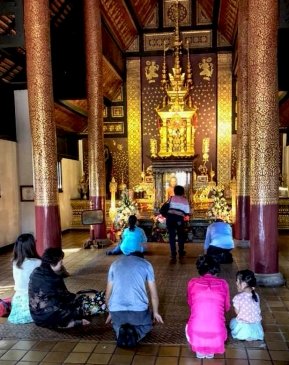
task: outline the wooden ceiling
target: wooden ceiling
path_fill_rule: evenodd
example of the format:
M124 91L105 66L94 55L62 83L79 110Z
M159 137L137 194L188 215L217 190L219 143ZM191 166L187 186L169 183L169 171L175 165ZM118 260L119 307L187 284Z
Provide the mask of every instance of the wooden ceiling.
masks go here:
M136 37L147 31L146 26L155 15L156 7L162 12L164 0L100 0L102 17L103 51L104 96L109 100L113 100L120 88L125 77L125 62L126 52L134 41ZM83 29L82 0L49 0L51 23L51 33L54 95L56 100L61 99L85 99L85 60L83 40ZM4 2L0 2L0 86L9 85L15 88L21 86L26 88L26 57L23 39L23 20L21 30L19 24L23 18L19 4L22 1L14 0L16 11L5 10ZM193 11L198 5L211 23L211 28L223 37L233 48L236 42L238 6L238 0L190 0ZM56 117L58 126L66 130L80 131L84 126L83 121L84 117L76 114L73 119L70 119L72 111L56 103ZM15 34L21 37L9 46L7 39L13 39ZM193 29L198 29L198 24L192 24ZM76 121L79 117L79 127Z

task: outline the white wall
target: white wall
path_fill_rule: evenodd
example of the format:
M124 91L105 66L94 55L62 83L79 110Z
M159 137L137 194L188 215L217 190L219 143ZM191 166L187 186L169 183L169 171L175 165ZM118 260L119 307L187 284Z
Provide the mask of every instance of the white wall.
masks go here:
M62 186L63 192L59 194L59 205L61 221L61 230L63 231L71 227L72 217L72 211L71 206L70 199L74 199L79 198L78 186L81 176L81 165L80 161L73 160L67 159L61 159L62 171Z
M1 187L0 210L0 247L14 242L19 234L19 190L17 164L17 147L15 142L0 140L0 181Z
M28 94L27 90L14 90L15 107L16 125L17 145L18 167L19 185L33 185L33 175L32 152L32 142L30 124L28 102ZM34 202L20 202L20 233L26 233L26 232L35 234L35 215Z

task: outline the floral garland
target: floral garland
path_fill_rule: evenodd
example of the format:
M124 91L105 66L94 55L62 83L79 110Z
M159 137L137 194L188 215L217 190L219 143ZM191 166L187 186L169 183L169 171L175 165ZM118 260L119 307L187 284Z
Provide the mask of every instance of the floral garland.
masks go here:
M129 195L127 191L122 192L121 202L120 200L119 205L117 208L117 213L114 221L114 225L115 229L119 229L121 230L127 225L128 219L130 215L136 215L138 212L138 206L136 202L130 199Z
M218 218L223 220L226 222L230 223L231 221L231 209L230 209L224 196L224 189L222 185L214 187L211 191L211 198L213 199L213 203L211 207L209 209L207 213L207 216L211 219L216 219Z

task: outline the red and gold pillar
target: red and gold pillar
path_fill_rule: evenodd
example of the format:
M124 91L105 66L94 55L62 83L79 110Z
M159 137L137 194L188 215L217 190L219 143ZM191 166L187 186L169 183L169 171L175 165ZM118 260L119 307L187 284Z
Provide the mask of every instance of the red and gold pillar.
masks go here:
M35 199L35 209L36 229L37 249L40 255L47 247L61 247L61 234L57 186L57 161L56 138L56 131L54 119L54 111L52 81L51 52L50 43L50 21L49 0L31 0L29 1L24 1L24 18L25 34L29 109L32 138L34 179Z
M278 87L277 82L277 42L278 2L274 0L250 0L248 23L248 60L249 106L251 157L250 174L250 204L251 208L250 221L250 239L251 267L257 275L257 279L260 284L271 286L283 284L283 277L278 271L278 248L277 244L278 230L277 226L278 210L279 142L278 101L277 96Z
M90 199L95 209L102 209L105 217L105 175L104 146L103 121L103 98L102 61L102 46L101 25L100 4L99 0L84 0L84 17L86 56L87 101L88 103L88 149L89 171L89 185ZM106 225L104 220L103 224L94 225L94 234L96 239L106 239Z
M250 134L248 96L248 0L239 0L238 21L238 72L237 87L238 109L237 138L237 187L236 210L236 220L234 228L234 237L241 246L249 246L250 210L250 194L249 171L250 167L249 154L249 138Z

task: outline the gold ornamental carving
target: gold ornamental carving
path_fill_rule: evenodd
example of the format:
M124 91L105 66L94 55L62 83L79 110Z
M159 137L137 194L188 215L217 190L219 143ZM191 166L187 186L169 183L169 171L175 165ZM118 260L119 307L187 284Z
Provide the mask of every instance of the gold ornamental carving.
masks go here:
M240 0L239 4L238 21L238 52L239 56L238 60L238 77L237 88L238 108L237 145L237 196L250 196L250 184L249 180L250 174L250 164L249 155L250 151L249 147L250 129L249 119L248 88L248 0Z
M102 63L102 47L101 24L99 4L99 0L84 0L85 28L86 63L87 89L88 115L88 149L89 171L89 192L91 197L105 197L105 171L104 148L103 113L103 86Z
M180 64L180 55L182 43L180 39L178 17L176 15L176 26L174 42L174 66L171 73L167 73L166 54L166 44L164 48L164 53L161 84L165 94L161 105L156 110L160 120L159 135L160 142L158 156L161 158L174 156L175 157L192 157L195 153L194 145L195 133L195 128L193 122L193 118L196 113L196 107L193 106L192 98L190 92L193 83L192 76L192 69L189 54L189 47L187 50L187 67L186 72L182 72L182 68ZM153 148L153 141L151 141L151 146L152 158L155 154Z
M57 205L57 165L56 142L56 131L54 117L54 109L52 89L52 78L51 59L50 36L49 27L50 21L49 4L48 0L24 1L24 10L25 36L27 59L27 76L29 103L29 111L32 137L35 201L35 206L53 206Z
M129 167L129 186L132 187L139 183L139 177L142 171L142 151L141 144L142 146L141 129L141 85L140 62L140 58L127 59L127 110L128 132L128 145Z
M225 186L230 184L231 178L231 159L232 137L232 74L231 70L232 66L232 55L227 53L225 54L218 54L218 101L217 142L217 161L218 183Z
M250 199L251 204L256 205L278 205L279 166L279 122L277 92L278 91L277 68L277 49L278 7L275 0L251 0L248 25L248 69L249 91L249 114L251 129L250 128L251 136L250 141L251 147L250 160L251 158Z

